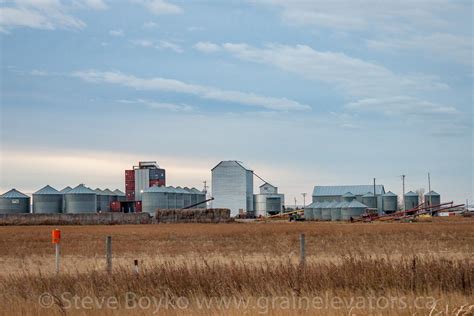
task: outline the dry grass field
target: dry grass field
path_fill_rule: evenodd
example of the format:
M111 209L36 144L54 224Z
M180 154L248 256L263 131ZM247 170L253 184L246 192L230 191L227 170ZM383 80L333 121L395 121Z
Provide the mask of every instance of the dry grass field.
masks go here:
M63 226L61 245L61 274L54 274L54 248L50 239L51 226L30 226L0 227L0 314L69 314L74 315L95 314L99 315L116 314L132 315L163 313L179 315L200 314L291 314L295 313L317 315L414 315L472 315L474 311L474 219L448 219L413 223L274 223L188 224L106 226ZM105 273L105 236L113 236L113 274ZM305 233L307 258L305 266L299 264L299 233ZM139 260L139 273L133 271L133 259Z

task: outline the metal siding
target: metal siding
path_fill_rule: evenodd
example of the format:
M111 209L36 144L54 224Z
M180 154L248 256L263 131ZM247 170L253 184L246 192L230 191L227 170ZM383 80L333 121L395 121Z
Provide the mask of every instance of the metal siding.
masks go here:
M59 194L33 194L33 213L38 214L47 214L62 213L62 206L63 198L62 194L58 193Z
M73 194L67 193L64 195L65 199L65 213L75 214L76 213L96 213L97 207L97 199L95 193L91 194L81 193L77 194L71 193Z
M252 211L253 205L253 176L249 178L248 174L254 174L250 171L248 171L235 161L223 161L212 170L212 196L214 197L213 206L215 208L227 208L231 210L231 216L235 216L239 214L239 209Z
M149 169L136 169L135 172L135 200L137 201L141 201L142 190L143 191L150 187L149 186Z
M23 198L25 197L21 198L0 198L0 214L13 214L26 213L30 213L30 199L29 197Z

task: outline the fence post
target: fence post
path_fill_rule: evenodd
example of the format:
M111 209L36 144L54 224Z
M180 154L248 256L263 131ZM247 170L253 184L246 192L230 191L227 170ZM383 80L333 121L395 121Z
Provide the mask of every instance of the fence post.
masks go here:
M137 275L139 272L138 261L136 258L134 261L134 271Z
M303 266L304 266L305 262L305 236L304 234L300 234L300 265Z
M112 238L111 236L107 236L106 239L106 268L108 273L111 273L112 271Z
M55 262L56 274L59 274L60 268L60 245L61 244L57 243L55 245L55 252L56 258Z

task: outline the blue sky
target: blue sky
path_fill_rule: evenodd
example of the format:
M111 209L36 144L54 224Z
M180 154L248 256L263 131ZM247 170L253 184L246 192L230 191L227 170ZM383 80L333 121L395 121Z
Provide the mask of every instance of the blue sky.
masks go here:
M1 165L0 187L4 192L13 186L29 194L46 184L61 187L83 183L95 187L123 188L123 170L140 160L157 160L168 172L168 184L202 187L202 181L210 179L210 169L221 160L233 159L245 161L261 176L280 188L290 202L296 196L301 203L301 192L311 192L314 185L351 184L371 184L374 177L389 190L401 194L400 175L405 174L407 191L427 187L427 172L432 173L432 188L442 194L442 199L462 202L473 197L473 94L473 6L471 1L292 1L270 0L229 1L97 0L20 0L0 2L1 72Z

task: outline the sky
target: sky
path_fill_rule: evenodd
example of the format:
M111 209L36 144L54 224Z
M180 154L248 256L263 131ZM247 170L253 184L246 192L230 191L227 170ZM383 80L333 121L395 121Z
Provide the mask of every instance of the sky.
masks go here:
M371 1L300 1L266 0L230 1L112 0L0 0L1 71L0 188L2 193L14 187L29 194L48 184L58 188L84 183L89 186L124 190L124 171L141 160L156 160L167 172L167 184L203 188L203 180L210 184L212 167L222 160L240 160L252 167L256 174L279 188L289 204L303 202L301 192L310 195L315 185L373 184L373 180L399 195L402 191L401 175L406 175L406 190L428 189L427 173L431 173L431 188L441 194L442 200L462 203L473 198L473 78L473 1ZM255 178L255 189L263 183Z

